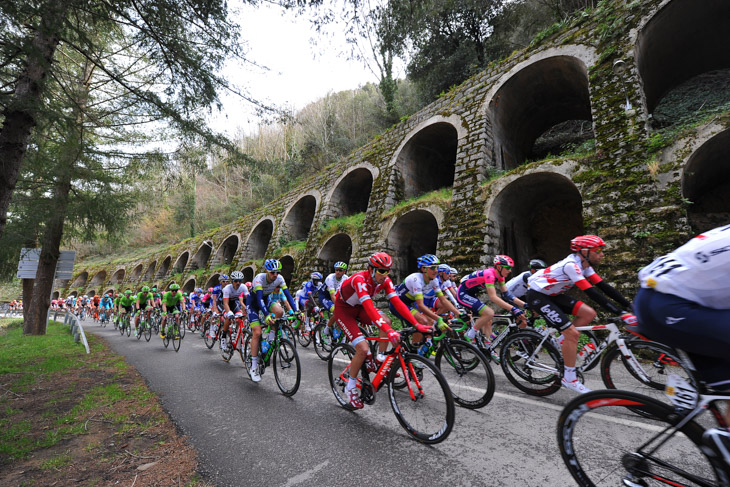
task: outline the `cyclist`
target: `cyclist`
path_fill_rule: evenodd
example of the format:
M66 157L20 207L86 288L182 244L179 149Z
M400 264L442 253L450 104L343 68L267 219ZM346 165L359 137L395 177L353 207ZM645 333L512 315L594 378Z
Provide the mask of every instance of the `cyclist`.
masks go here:
M528 278L536 272L547 267L546 263L543 260L537 259L530 260L528 270L517 275L508 281L506 285L508 291L518 298L523 298L528 290Z
M99 317L99 304L101 300L101 296L99 294L95 294L93 298L92 299L92 311L95 321L98 321Z
M458 311L459 305L455 296L455 287L451 279L451 272L452 268L446 264L441 263L438 267L438 271L437 276L440 283L440 288L444 296L447 297L453 306ZM443 315L450 310L441 304L441 300L436 298L435 294L431 291L424 294L424 303L432 309L439 315Z
M160 337L165 338L165 326L168 310L174 315L176 315L180 313L185 303L183 294L180 290L179 284L174 283L169 286L170 290L164 293L161 298L162 308L162 319L160 327Z
M564 363L564 376L561 384L570 390L580 393L591 392L577 378L575 369L579 331L575 328L588 325L596 316L596 311L586 304L565 294L574 284L610 313L621 314L626 323L635 323L635 317L618 307L606 298L604 294L620 304L625 309L631 309L631 304L614 288L600 278L592 267L600 263L604 256L605 243L600 237L593 235L586 235L573 238L570 244L571 254L557 263L539 271L528 278L528 290L525 298L530 308L540 313L551 327L559 329L563 337L562 352ZM569 320L567 314L575 315L573 321Z
M195 288L189 296L190 323L195 323L199 318L203 307L202 304L203 293L201 288Z
M306 300L304 303L306 307L302 310L305 312L305 325L308 329L312 329L310 324L315 314L319 313L319 308L316 299L324 288L323 277L321 273L316 271L311 273L310 277L311 279L305 283L303 287Z
M330 316L328 322L323 330L326 335L329 335L331 326L335 323L334 310L334 302L336 293L340 286L349 277L346 275L347 265L345 262L339 261L334 264L334 272L328 275L325 279L323 288L320 291L320 302L322 306L330 311Z
M213 319L211 321L211 325L209 329L209 336L212 338L216 336L219 320L215 319L223 312L222 293L223 288L228 285L229 277L225 274L221 274L219 277L219 284L213 287L211 293L211 308Z
M133 310L133 306L135 302L132 293L132 289L126 289L123 294L120 294L117 311L120 319L122 315L127 314L132 315Z
M295 309L295 304L284 279L280 274L282 263L276 259L268 259L263 263L267 272L257 274L252 282L253 292L249 294L246 301L249 323L252 331L251 346L252 365L249 372L253 382L260 382L261 378L258 372L258 355L260 339L262 333L259 312L266 314L265 322L270 323L275 318L281 318L284 312L282 307L276 302L269 309L264 299L278 287L283 291L291 308Z
M140 332L139 324L140 320L140 316L143 311L145 314L145 320L149 323L151 311L153 307L154 296L149 287L147 286L143 286L141 291L137 295L135 304L136 310L135 322L134 323L136 336L139 336Z
M468 330L466 336L472 340L476 337L477 331L481 331L489 344L492 338L492 322L494 315L494 311L475 296L483 288L487 290L488 297L491 302L504 309L510 311L514 318L520 323L526 322L523 308L525 303L521 300L511 295L506 289L505 280L514 266L514 262L508 255L496 255L493 260L494 266L483 270L473 272L463 278L457 292L457 299L460 304L478 317L473 327ZM514 306L497 295L496 287L499 287L501 293L514 303ZM494 359L499 360L494 351L492 355Z
M334 314L339 325L345 332L355 350L349 369L350 376L346 388L346 392L350 405L358 410L364 407L357 386L357 376L366 359L368 370L375 371L376 366L370 354L369 347L358 326L358 321L365 323L369 321L379 327L381 336L386 336L395 347L400 341L400 333L390 327L390 320L373 305L372 298L381 291L385 292L387 299L393 304L394 308L410 324L423 333L430 333L432 329L419 323L400 299L389 276L393 262L392 258L385 252L378 252L369 257L367 270L356 273L344 281L336 294Z
M700 234L672 252L657 259L639 271L640 288L634 302L640 332L651 338L686 351L690 356L702 379L711 387L717 390L730 390L730 288L726 285L730 271L730 224ZM722 450L724 444L726 458L730 463L730 433L714 428L706 431L706 440ZM730 423L730 403L725 412L726 422Z
M113 300L108 292L100 301L100 307L102 311L102 315L101 318L102 322L109 321L109 314L113 305Z
M225 319L221 336L220 345L221 350L227 350L229 345L228 334L231 318L233 318L235 313L241 311L245 311L245 303L244 299L250 294L247 287L243 283L244 276L242 272L238 271L234 271L230 276L232 282L222 289L222 301L225 315Z

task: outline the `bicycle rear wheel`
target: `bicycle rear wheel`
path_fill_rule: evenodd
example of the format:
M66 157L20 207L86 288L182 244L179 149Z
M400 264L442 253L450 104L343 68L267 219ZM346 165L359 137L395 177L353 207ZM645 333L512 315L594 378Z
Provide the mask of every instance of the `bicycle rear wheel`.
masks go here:
M173 324L171 334L171 340L175 351L178 352L180 348L182 337L181 329L185 329L177 322Z
M333 344L333 340L331 334L327 335L324 332L324 325L320 324L314 328L314 345L315 351L321 360L327 361L334 347Z
M149 322L145 322L143 330L143 333L146 341L149 342L151 338L152 334L152 330L150 325Z
M422 443L435 444L445 440L449 435L454 425L455 415L454 399L446 380L433 363L416 354L404 354L405 371L397 358L393 363L388 384L389 397L394 414L403 428L414 438ZM406 382L406 387L398 388L394 386L394 381L399 373Z
M125 318L125 326L127 337L130 337L131 335L131 322L129 318Z
M210 324L204 331L204 340L205 344L208 349L212 349L215 343L218 338L217 334L213 336L210 336Z
M436 354L435 363L444 376L450 388L456 403L465 408L474 409L486 406L491 400L494 394L495 382L493 372L485 356L473 345L465 341L453 339L445 341Z
M565 465L579 485L588 487L601 486L633 485L639 486L666 485L696 486L701 485L721 485L719 479L728 478L719 462L705 455L701 447L703 428L692 420L678 431L665 431L681 419L670 406L643 395L625 391L603 390L577 396L564 408L559 418L557 428L557 440ZM635 410L641 410L646 418L638 422L634 414Z
M273 354L273 360L274 376L278 386L282 393L286 396L291 396L296 393L299 387L301 378L301 372L300 363L297 351L294 345L289 340L280 338L276 349Z
M349 366L351 361L355 354L354 348L348 344L341 344L333 348L329 355L328 364L328 375L331 388L336 399L341 406L348 410L355 410L350 404L345 391L345 388L349 379Z
M297 334L297 340L301 346L306 347L311 343L312 339L312 330L307 330L304 324L300 322Z
M186 326L185 328L184 324L181 324L179 325L178 326L179 332L179 336L181 339L184 338L184 337L186 333Z
M507 338L502 346L500 360L502 369L510 382L516 387L529 395L542 396L553 394L560 389L563 366L561 354L546 339L543 343L543 336L536 332L524 331L515 334Z
M286 324L281 324L279 331L279 335L281 339L285 339L290 341L295 348L296 346L296 338L295 334L290 325Z

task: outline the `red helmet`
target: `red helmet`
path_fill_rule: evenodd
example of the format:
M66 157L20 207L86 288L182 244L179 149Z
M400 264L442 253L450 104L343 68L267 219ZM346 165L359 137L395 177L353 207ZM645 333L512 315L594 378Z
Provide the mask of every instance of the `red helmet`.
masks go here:
M252 288L253 285L252 282L246 282L245 285L248 288Z
M391 256L384 252L378 252L369 257L369 263L372 267L376 268L387 269L391 268L393 263Z
M513 259L506 255L496 255L493 260L493 264L496 265L500 265L505 266L514 267L514 263Z
M214 287L213 289L212 287L208 289L208 293L212 293L214 289Z
M573 238L570 245L571 251L577 252L582 249L594 250L606 246L605 242L599 237L594 235L585 235Z

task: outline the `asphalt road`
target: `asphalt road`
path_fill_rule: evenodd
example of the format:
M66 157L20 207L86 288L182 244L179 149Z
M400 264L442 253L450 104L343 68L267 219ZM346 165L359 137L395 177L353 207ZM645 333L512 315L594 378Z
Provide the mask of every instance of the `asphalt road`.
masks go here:
M257 385L249 379L237 353L228 364L221 359L217 345L209 351L199 336L189 332L184 338L179 353L164 348L158 335L149 342L120 336L110 325L104 328L85 320L86 331L102 337L145 377L151 389L158 394L164 407L198 452L203 477L219 487L256 485L279 486L391 485L518 486L550 487L574 484L562 462L555 438L555 425L560 410L574 395L565 389L547 398L533 398L518 391L504 377L498 366L493 368L497 381L494 399L480 410L456 409L456 425L448 439L435 446L423 445L411 439L399 425L393 413L385 390L379 393L375 404L357 412L349 412L339 406L329 388L326 362L320 360L312 348L299 348L303 379L298 392L291 399L280 394L270 368ZM597 372L585 382L599 388Z

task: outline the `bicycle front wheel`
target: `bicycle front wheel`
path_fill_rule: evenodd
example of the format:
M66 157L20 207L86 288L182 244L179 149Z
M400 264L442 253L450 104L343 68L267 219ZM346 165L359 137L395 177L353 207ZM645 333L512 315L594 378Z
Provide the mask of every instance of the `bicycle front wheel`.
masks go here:
M306 347L311 343L312 335L312 331L306 329L305 325L300 323L298 330L297 337L298 342L301 346Z
M295 348L296 346L296 338L294 332L291 327L287 324L282 324L279 331L279 335L281 339L285 339L290 341Z
M703 428L692 420L676 432L671 427L681 419L671 407L649 397L626 391L602 390L577 396L564 408L559 418L557 428L557 439L564 463L578 484L586 487L628 485L647 486L659 485L706 486L721 485L718 479L727 478L719 461L706 456L701 448ZM639 409L646 418L637 422L634 412Z
M500 360L502 369L510 382L516 387L527 394L537 396L545 396L555 393L560 389L563 366L561 354L546 339L543 343L543 336L536 332L527 331L516 333L506 339L501 348Z
M150 324L146 322L144 325L143 332L146 341L149 342L151 338L152 334L152 330Z
M177 353L179 351L182 339L181 329L184 328L177 323L175 323L172 328L171 339L174 349Z
M454 398L445 378L434 364L419 355L409 353L404 356L405 371L399 359L394 360L388 383L389 397L394 414L403 428L414 438L422 443L435 444L445 440L449 435L453 427L455 419ZM405 387L396 388L394 382L396 378L405 382Z
M324 325L320 324L315 327L313 334L314 334L314 347L317 354L320 359L325 361L328 360L333 349L333 341L330 329L330 334L324 334Z
M277 347L273 355L274 376L278 386L282 393L286 396L291 396L296 393L299 387L301 378L301 372L300 363L297 351L292 342L286 339L279 339Z
M453 339L444 342L436 354L435 363L444 376L453 394L455 402L464 408L475 409L486 406L491 400L494 394L495 382L493 372L485 356L473 345L465 341Z
M341 344L333 348L329 355L328 366L328 373L330 385L334 395L339 404L344 408L348 410L355 410L350 404L345 391L345 388L349 380L349 366L351 361L355 354L355 348L348 344Z

